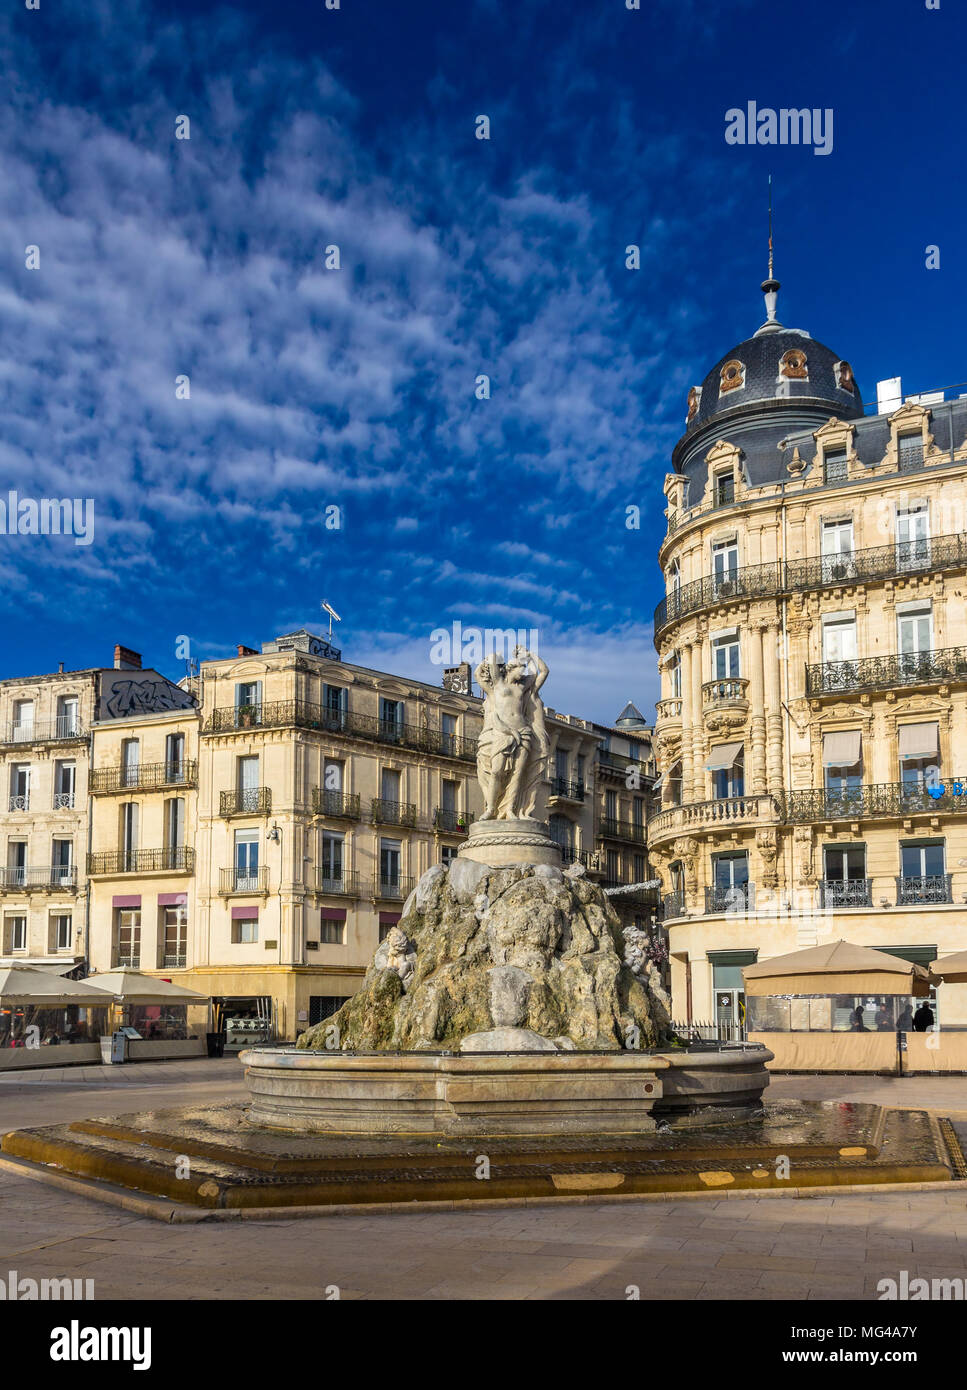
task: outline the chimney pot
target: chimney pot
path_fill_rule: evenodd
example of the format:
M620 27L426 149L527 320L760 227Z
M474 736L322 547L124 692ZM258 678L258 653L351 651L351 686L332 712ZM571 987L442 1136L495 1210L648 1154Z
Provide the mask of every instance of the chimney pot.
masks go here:
M238 657L258 654L255 649L252 648L243 644L237 644L237 653Z
M142 658L140 654L117 643L114 650L114 669L142 669Z

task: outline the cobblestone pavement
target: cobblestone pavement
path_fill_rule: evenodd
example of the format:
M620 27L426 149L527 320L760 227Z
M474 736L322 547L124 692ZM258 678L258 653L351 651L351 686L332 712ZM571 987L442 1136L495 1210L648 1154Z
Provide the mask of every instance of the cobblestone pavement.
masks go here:
M801 1199L702 1197L678 1200L352 1213L310 1219L168 1226L0 1170L0 1272L15 1268L23 1277L92 1277L96 1298L152 1299L325 1298L333 1285L344 1299L624 1299L631 1284L644 1300L733 1299L871 1300L879 1280L888 1277L967 1278L967 1189L821 1196ZM162 1105L237 1098L244 1093L237 1061L147 1064L115 1076L15 1085L6 1077L0 1085L0 1118L3 1128ZM965 1117L958 1130L967 1143L967 1078L820 1078L775 1078L771 1095L865 1101L933 1108L940 1114Z

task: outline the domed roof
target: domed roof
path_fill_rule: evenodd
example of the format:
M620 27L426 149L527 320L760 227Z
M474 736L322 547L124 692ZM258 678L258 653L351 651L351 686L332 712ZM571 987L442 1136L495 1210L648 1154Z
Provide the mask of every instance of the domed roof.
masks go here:
M822 403L828 414L844 418L863 414L862 399L850 363L802 329L787 329L774 318L778 281L768 280L763 284L769 317L759 330L720 358L699 387L693 387L688 394L687 435L723 412L746 406L798 402Z
M614 727L618 729L625 728L649 728L641 712L633 703L629 701L618 716Z

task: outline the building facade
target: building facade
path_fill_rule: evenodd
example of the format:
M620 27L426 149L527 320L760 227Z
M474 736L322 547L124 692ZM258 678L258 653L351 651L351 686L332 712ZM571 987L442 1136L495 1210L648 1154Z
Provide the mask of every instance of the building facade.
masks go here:
M689 394L687 423L665 482L668 531L659 553L667 592L654 617L662 687L655 727L655 747L661 771L661 806L648 821L648 850L663 882L675 1017L741 1023L741 967L756 961L839 937L924 962L967 945L967 794L967 769L958 763L967 738L967 398L903 398L897 382L882 383L876 413L866 414L850 363L803 331L785 329L775 317L777 282L765 282L767 320L754 335L727 353ZM944 996L945 1024L967 1022L966 1009L951 986Z

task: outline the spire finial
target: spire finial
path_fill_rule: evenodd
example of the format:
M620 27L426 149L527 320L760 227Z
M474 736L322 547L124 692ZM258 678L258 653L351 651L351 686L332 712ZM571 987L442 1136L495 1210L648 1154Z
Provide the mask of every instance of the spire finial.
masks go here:
M758 333L778 331L782 326L776 317L777 294L781 284L774 278L773 267L773 219L772 196L772 177L770 173L768 180L769 198L769 209L768 220L769 226L768 249L768 278L760 285L765 297L767 316L766 322L757 331Z

